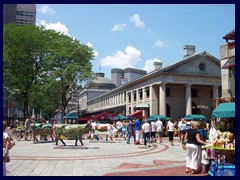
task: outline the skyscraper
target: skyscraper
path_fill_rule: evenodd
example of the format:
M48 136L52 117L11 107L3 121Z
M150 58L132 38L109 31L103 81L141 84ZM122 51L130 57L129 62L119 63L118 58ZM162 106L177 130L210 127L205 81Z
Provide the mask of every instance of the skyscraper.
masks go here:
M111 79L116 86L118 87L122 85L122 80L124 77L124 70L123 69L113 68L115 69L111 69Z
M15 23L16 19L16 13L17 5L15 4L3 4L3 24L6 24Z
M131 68L127 68L123 70L124 69L113 68L115 69L111 69L111 79L117 87L121 86L124 83L132 81L142 76L147 74L147 72L143 70Z
M17 4L16 20L16 24L18 25L29 24L35 25L36 21L36 5L34 4Z
M14 23L18 25L28 24L35 25L36 21L36 5L34 4L3 4L3 23L5 24Z
M144 70L137 69L131 68L128 68L124 69L124 79L127 79L128 82L135 80L140 77L145 75L148 73Z

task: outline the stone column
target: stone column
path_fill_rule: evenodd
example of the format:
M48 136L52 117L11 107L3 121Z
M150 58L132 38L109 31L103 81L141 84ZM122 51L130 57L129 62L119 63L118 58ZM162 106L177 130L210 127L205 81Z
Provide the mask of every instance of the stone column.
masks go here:
M145 88L144 86L142 89L142 103L145 104L146 102L145 103L146 99L146 95ZM143 110L143 117L147 116L146 115L146 110Z
M218 86L213 86L213 99L219 98Z
M138 90L137 88L136 93L136 103L138 106L140 99L139 88Z
M213 85L215 86L212 87L213 91L213 99L215 99L219 98L218 86ZM217 99L215 102L215 106L216 108L219 104L219 102Z
M124 94L120 93L120 104L124 103L123 102L123 98L122 100L123 95Z
M132 114L134 112L133 108L134 100L134 95L132 90L131 95L131 110L130 114Z
M152 93L153 89L152 85L150 85L149 88L149 99L150 105L150 109L149 114L150 112L149 116L153 115L153 91Z
M191 114L192 114L192 106L191 91L191 85L190 84L186 84L185 89L185 96L186 110L186 115Z
M161 83L159 87L159 106L160 104L159 109L160 107L159 111L160 115L162 115L166 116L166 85L163 83Z

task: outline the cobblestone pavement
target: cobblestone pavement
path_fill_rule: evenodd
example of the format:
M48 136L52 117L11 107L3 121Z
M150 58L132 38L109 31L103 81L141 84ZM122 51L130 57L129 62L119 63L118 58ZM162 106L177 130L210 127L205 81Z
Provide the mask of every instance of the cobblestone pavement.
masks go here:
M41 141L37 143L33 143L32 141L16 141L16 144L10 152L11 160L7 165L8 176L202 176L208 174L202 174L194 175L185 173L185 165L186 151L182 150L181 145L177 140L179 138L175 137L174 146L170 146L167 138L163 138L163 143L152 143L150 148L144 146L143 144L139 145L134 145L132 140L128 145L125 140L111 142L83 140L84 146L74 146L75 140L65 140L67 147L62 146L60 141L59 146L55 146L55 143L49 141L45 142Z

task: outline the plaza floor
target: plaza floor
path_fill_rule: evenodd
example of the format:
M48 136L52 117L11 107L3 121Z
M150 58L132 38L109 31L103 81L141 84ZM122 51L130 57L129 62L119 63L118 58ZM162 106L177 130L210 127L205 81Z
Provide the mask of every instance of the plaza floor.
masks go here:
M186 152L182 149L177 137L175 137L174 146L170 146L167 137L164 137L162 143L152 143L150 148L144 146L141 141L141 145L135 145L132 140L128 145L125 140L111 142L91 140L83 140L84 146L74 146L75 140L65 140L67 147L62 146L60 141L57 147L54 142L48 141L47 142L41 141L37 143L33 143L32 141L16 141L16 144L10 152L11 160L7 165L8 176L205 176L208 174L194 174L185 173L185 166Z

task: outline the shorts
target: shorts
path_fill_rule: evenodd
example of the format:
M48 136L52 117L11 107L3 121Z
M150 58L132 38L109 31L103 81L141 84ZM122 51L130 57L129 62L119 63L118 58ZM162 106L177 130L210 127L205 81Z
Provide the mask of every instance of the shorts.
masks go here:
M186 130L181 130L181 134L186 134Z
M155 137L155 132L151 132L151 136L154 137Z
M161 132L157 132L158 136L161 137L162 137L163 133L162 130Z

